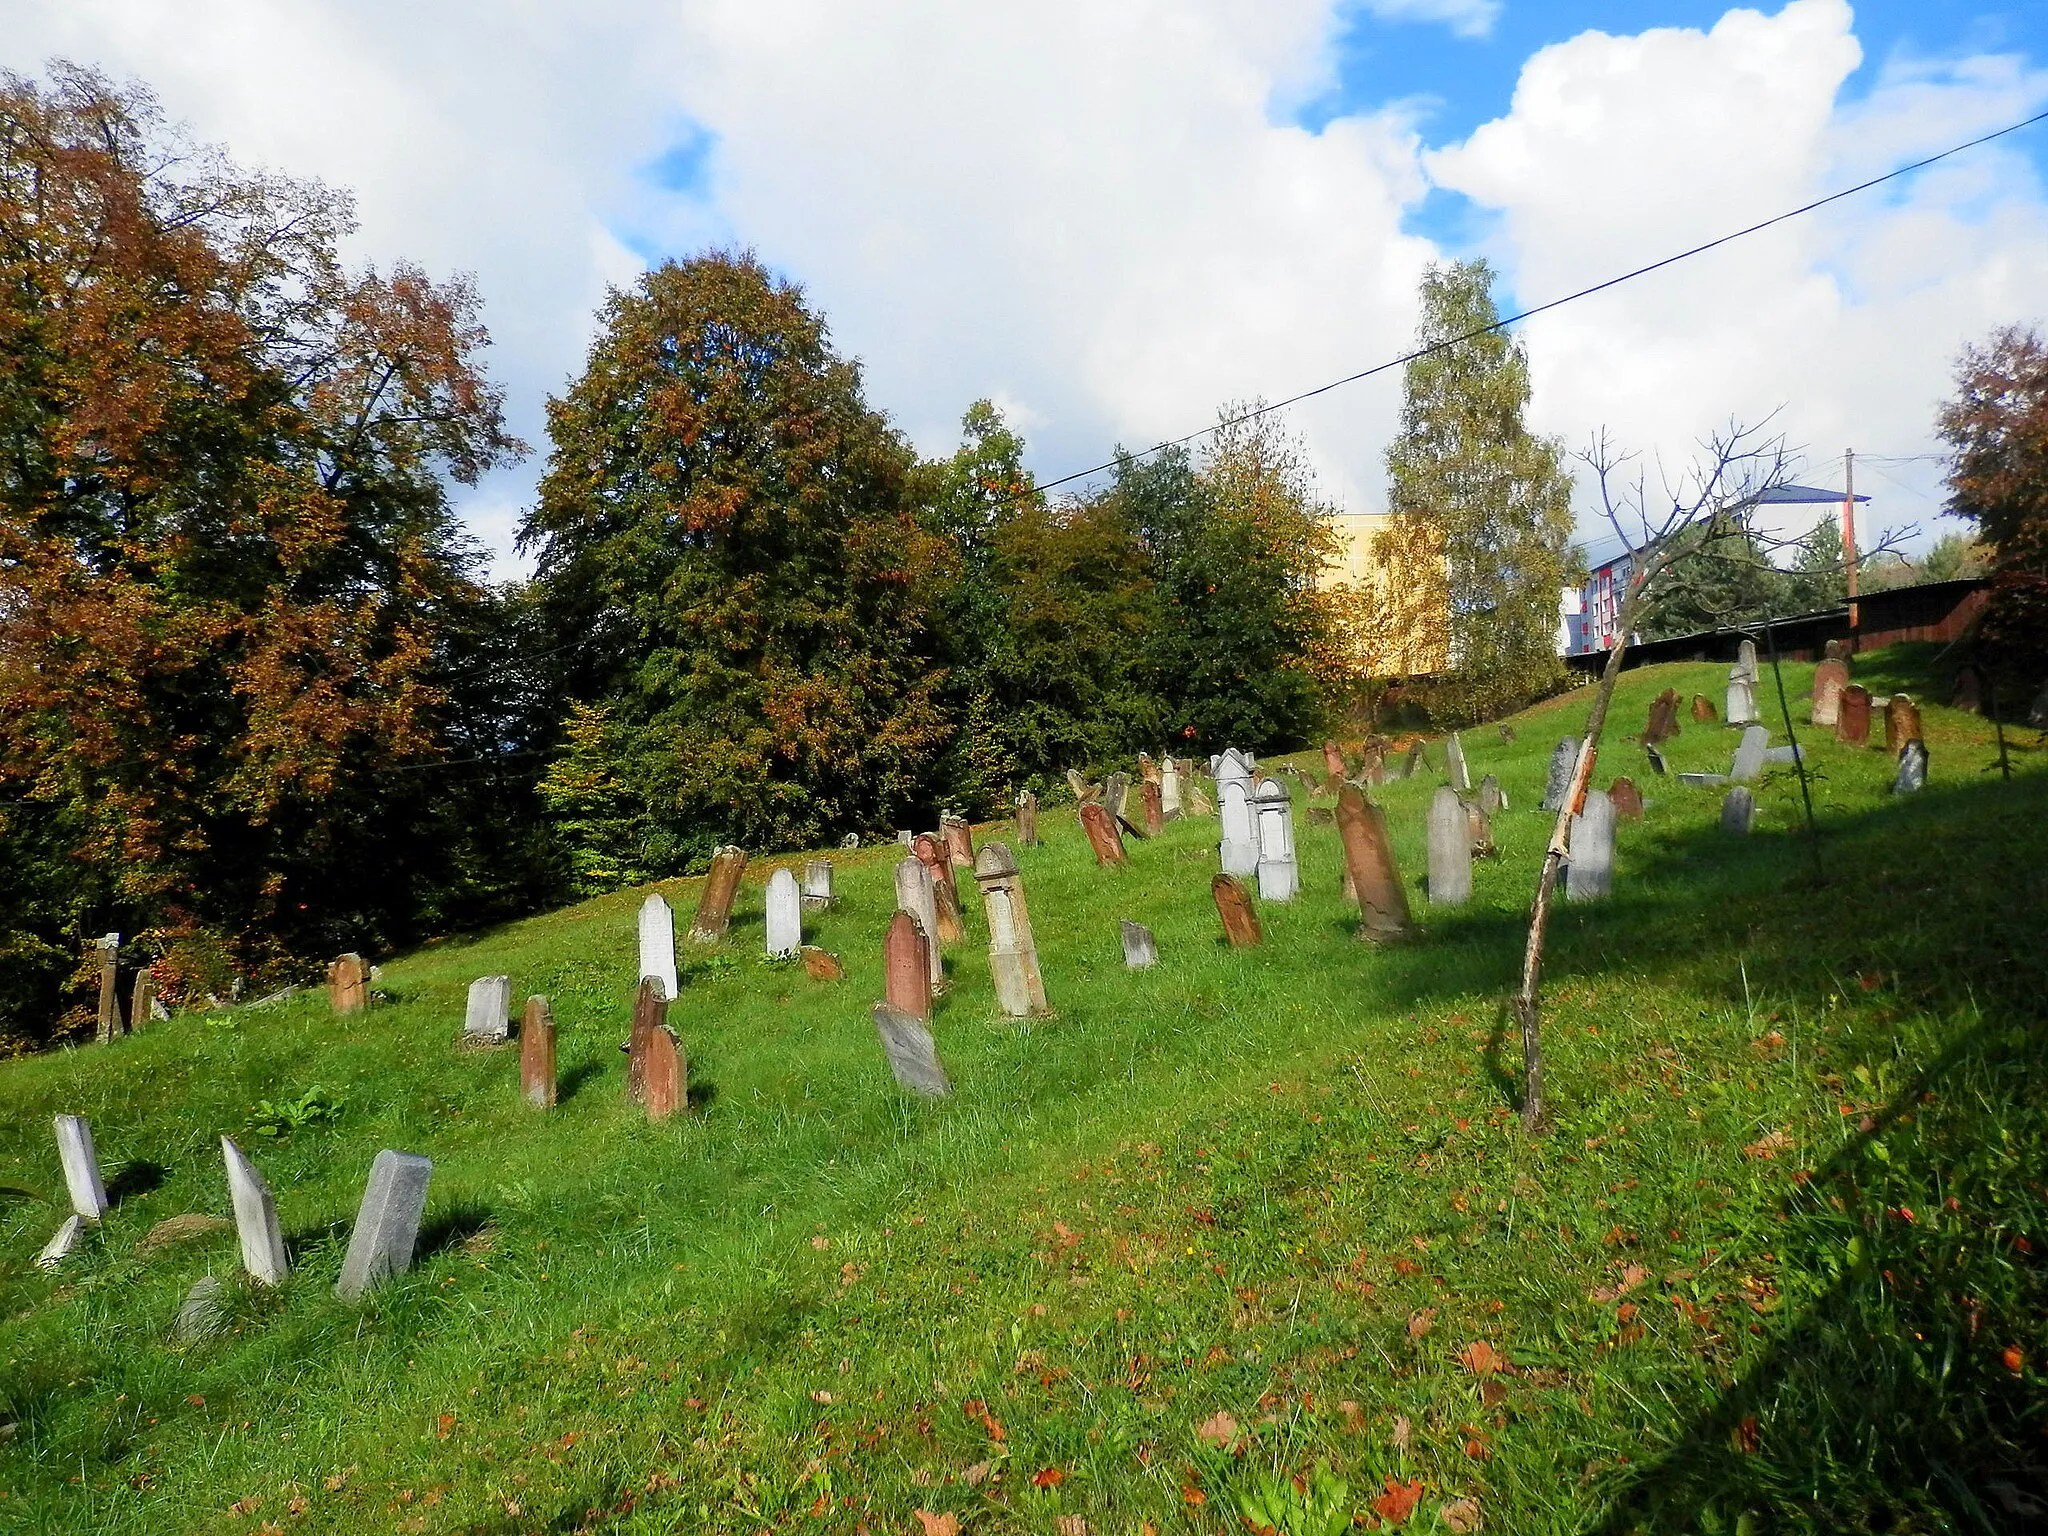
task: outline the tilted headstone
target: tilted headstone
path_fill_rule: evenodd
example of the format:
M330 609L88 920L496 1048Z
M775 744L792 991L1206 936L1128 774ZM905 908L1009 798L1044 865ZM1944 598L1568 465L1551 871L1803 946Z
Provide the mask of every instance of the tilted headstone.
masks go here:
M1866 746L1869 735L1871 708L1871 697L1867 689L1852 682L1841 691L1835 737L1841 745Z
M146 965L137 971L132 990L128 1027L131 1032L138 1031L155 1017L157 1008L153 967Z
M1607 793L1617 817L1624 820L1642 820L1644 815L1644 805L1640 791L1631 779L1624 776L1615 778Z
M82 1217L74 1214L64 1220L48 1243L39 1252L34 1263L41 1268L54 1268L77 1248L83 1238L86 1225Z
M1146 969L1155 967L1159 960L1154 936L1149 928L1129 920L1122 920L1120 929L1125 964L1128 969Z
M173 1327L173 1336L178 1342L189 1343L215 1336L225 1330L228 1321L226 1289L219 1277L209 1274L197 1279L180 1305Z
M1566 878L1566 898L1573 902L1597 899L1610 895L1614 860L1616 815L1609 793L1596 789L1588 789L1581 811L1572 818L1569 834L1569 860Z
M999 1004L1009 1017L1025 1017L1049 1011L1021 876L1012 852L1001 843L986 843L978 855L974 873L984 904L990 936L989 954L991 974Z
M1654 746L1648 746L1645 751L1653 772L1660 776L1667 776L1669 772L1668 764L1662 753Z
M1759 723L1745 727L1740 743L1735 751L1729 777L1737 783L1753 781L1762 770L1769 741L1769 731Z
M794 958L802 947L802 899L796 876L788 868L779 868L772 873L767 884L765 896L765 945L768 956Z
M1336 742L1326 740L1322 745L1322 753L1326 772L1340 781L1348 776L1346 765L1340 749Z
M1468 847L1472 857L1491 859L1498 855L1491 832L1491 819L1476 799L1461 800L1466 817Z
M90 1224L99 1224L109 1206L89 1124L83 1117L68 1115L54 1116L55 1137L71 1207L82 1220Z
M1399 778L1404 781L1412 778L1423 762L1425 755L1425 744L1419 739L1412 743L1405 756Z
M974 865L974 852L971 826L965 819L948 812L940 817L940 830L951 865L956 869L972 869Z
M1454 730L1446 740L1445 747L1451 787L1461 794L1468 793L1472 790L1469 767L1459 733Z
M1916 792L1925 786L1929 760L1928 751L1923 741L1916 737L1906 742L1898 753L1898 764L1893 787L1893 794L1906 794Z
M1131 775L1120 771L1109 774L1102 799L1104 804L1117 820L1129 820L1128 798L1131 785Z
M748 860L746 850L730 845L719 848L714 854L689 936L692 942L715 943L723 939L728 929L732 910Z
M1410 912L1381 809L1368 803L1358 788L1348 785L1339 793L1337 821L1347 866L1361 913L1360 938L1375 942L1392 942L1407 936L1411 930Z
M385 1279L409 1270L423 1216L433 1164L428 1157L385 1149L374 1160L335 1291L344 1300L354 1300Z
M1885 745L1887 753L1895 756L1909 740L1924 739L1919 709L1910 695L1900 693L1892 695L1885 708Z
M945 843L934 834L918 834L912 845L913 854L925 866L930 878L933 903L932 923L927 931L941 946L961 942L965 936L963 918L954 873L954 866ZM913 906L909 910L920 912L920 908Z
M679 1038L671 1026L665 1023L657 1026L648 1033L643 1071L644 1105L649 1122L662 1122L687 1106L687 1057Z
M552 1109L557 1104L557 1031L546 996L534 995L526 999L520 1031L520 1070L521 1094L524 1101L535 1108Z
M1091 801L1080 808L1080 821L1087 835L1098 866L1121 866L1128 862L1118 825L1111 817L1104 805Z
M368 967L361 955L352 952L343 955L330 964L328 972L329 995L332 1012L340 1017L365 1011L368 1003Z
M1574 738L1562 738L1554 750L1548 767L1544 793L1540 809L1545 812L1554 813L1563 808L1565 799L1570 790L1580 744Z
M1466 808L1455 789L1447 786L1436 789L1430 804L1427 827L1427 897L1432 906L1457 906L1469 901L1472 893L1470 826Z
M1299 882L1292 817L1292 801L1284 785L1274 779L1258 780L1253 799L1256 816L1259 853L1256 870L1259 893L1263 900L1281 902L1292 901L1298 890Z
M1737 786L1730 789L1723 803L1720 820L1721 830L1727 834L1748 835L1751 831L1754 817L1755 803L1753 795L1747 786Z
M1478 791L1478 803L1481 810L1490 817L1508 809L1508 797L1501 787L1497 775L1489 774L1482 779Z
M1263 936L1251 895L1240 879L1227 873L1219 873L1212 878L1212 895L1230 947L1237 949L1254 947L1262 943Z
M929 957L931 946L916 917L909 911L899 909L892 917L884 939L885 997L890 1005L920 1019L929 1019L931 1011L932 983Z
M625 1089L628 1102L645 1104L645 1081L648 1053L654 1031L666 1024L668 1001L660 994L658 982L649 978L642 981L637 991L627 1047L628 1059Z
M1817 727L1834 727L1838 721L1842 693L1848 684L1850 675L1846 662L1826 658L1815 667L1812 685L1810 721Z
M806 861L800 889L801 905L805 911L825 911L835 906L834 867L829 859L817 858Z
M1691 705L1691 713L1697 723L1712 723L1718 719L1716 708L1711 699L1701 694L1694 694Z
M1017 796L1015 821L1016 837L1019 846L1031 847L1039 845L1038 822L1038 801L1034 792L1026 789Z
M468 992L463 1038L465 1045L495 1045L504 1043L511 1036L509 1015L511 991L509 975L479 977L471 983Z
M99 981L96 1040L102 1044L109 1043L124 1032L118 997L118 957L120 938L117 933L108 933L96 942Z
M678 996L679 986L677 973L673 914L666 900L659 893L650 893L643 902L638 913L639 978L655 978L662 986L664 998L674 999Z
M1652 702L1642 741L1646 746L1660 744L1680 733L1678 718L1678 696L1675 690L1668 688Z
M263 1176L228 1136L222 1136L221 1144L232 1208L245 1270L258 1283L269 1287L281 1284L288 1274L289 1262L272 1192Z
M943 957L941 950L941 934L933 869L914 856L898 862L895 874L896 906L912 916L928 947L926 957L929 986L935 993L944 987Z
M1161 786L1158 782L1146 781L1139 786L1141 798L1141 826L1148 837L1158 837L1163 831L1165 819Z
M899 1086L925 1097L940 1098L950 1095L951 1084L938 1057L933 1037L925 1022L916 1016L888 1003L873 1006L872 1016L893 1075Z

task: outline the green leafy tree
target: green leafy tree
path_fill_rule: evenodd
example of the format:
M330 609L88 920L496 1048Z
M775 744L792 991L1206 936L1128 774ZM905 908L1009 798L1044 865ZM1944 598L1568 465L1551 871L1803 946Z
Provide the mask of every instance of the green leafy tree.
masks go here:
M619 740L617 775L646 817L641 856L651 873L690 866L727 839L756 847L805 846L844 829L880 826L925 797L948 737L926 592L945 569L945 549L918 521L913 456L885 419L864 404L857 366L837 356L797 286L774 278L752 255L721 252L663 265L608 298L585 371L548 409L552 450L538 503L521 532L569 659L567 686L578 701L604 706Z
M1530 434L1523 420L1531 389L1523 345L1497 330L1418 357L1405 367L1402 430L1387 452L1390 512L1413 533L1408 547L1442 550L1441 576L1424 561L1403 577L1421 591L1441 579L1450 666L1432 690L1432 707L1451 722L1488 718L1554 688L1564 676L1555 641L1560 590L1573 575L1571 487L1559 442ZM1483 260L1430 266L1422 279L1418 346L1433 346L1497 323L1492 270Z

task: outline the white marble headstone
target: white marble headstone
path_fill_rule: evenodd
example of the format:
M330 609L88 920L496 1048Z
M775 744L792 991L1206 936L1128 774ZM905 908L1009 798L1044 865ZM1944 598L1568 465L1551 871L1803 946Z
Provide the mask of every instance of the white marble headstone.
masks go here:
M638 915L639 979L654 978L662 988L664 999L673 1000L678 996L678 979L676 971L674 924L672 910L663 897L657 893L648 895L641 907Z
M795 957L802 946L802 898L795 875L785 867L772 872L766 887L766 949L771 956Z

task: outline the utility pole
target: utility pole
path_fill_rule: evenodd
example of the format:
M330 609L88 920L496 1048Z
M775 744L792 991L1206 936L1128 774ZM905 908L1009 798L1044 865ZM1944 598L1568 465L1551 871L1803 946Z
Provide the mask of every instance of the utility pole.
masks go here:
M1847 448L1844 455L1845 473L1845 494L1842 506L1842 532L1846 578L1849 634L1848 648L1852 655L1857 651L1859 626L1857 548L1854 521L1855 498L1853 472L1853 448Z

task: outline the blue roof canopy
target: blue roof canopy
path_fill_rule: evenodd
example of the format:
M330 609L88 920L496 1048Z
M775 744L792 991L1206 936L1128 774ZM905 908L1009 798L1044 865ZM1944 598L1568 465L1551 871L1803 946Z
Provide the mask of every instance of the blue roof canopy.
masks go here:
M1789 483L1769 488L1745 500L1744 505L1769 504L1837 504L1846 499L1845 492ZM1860 503L1869 501L1869 496L1859 495L1853 499Z

